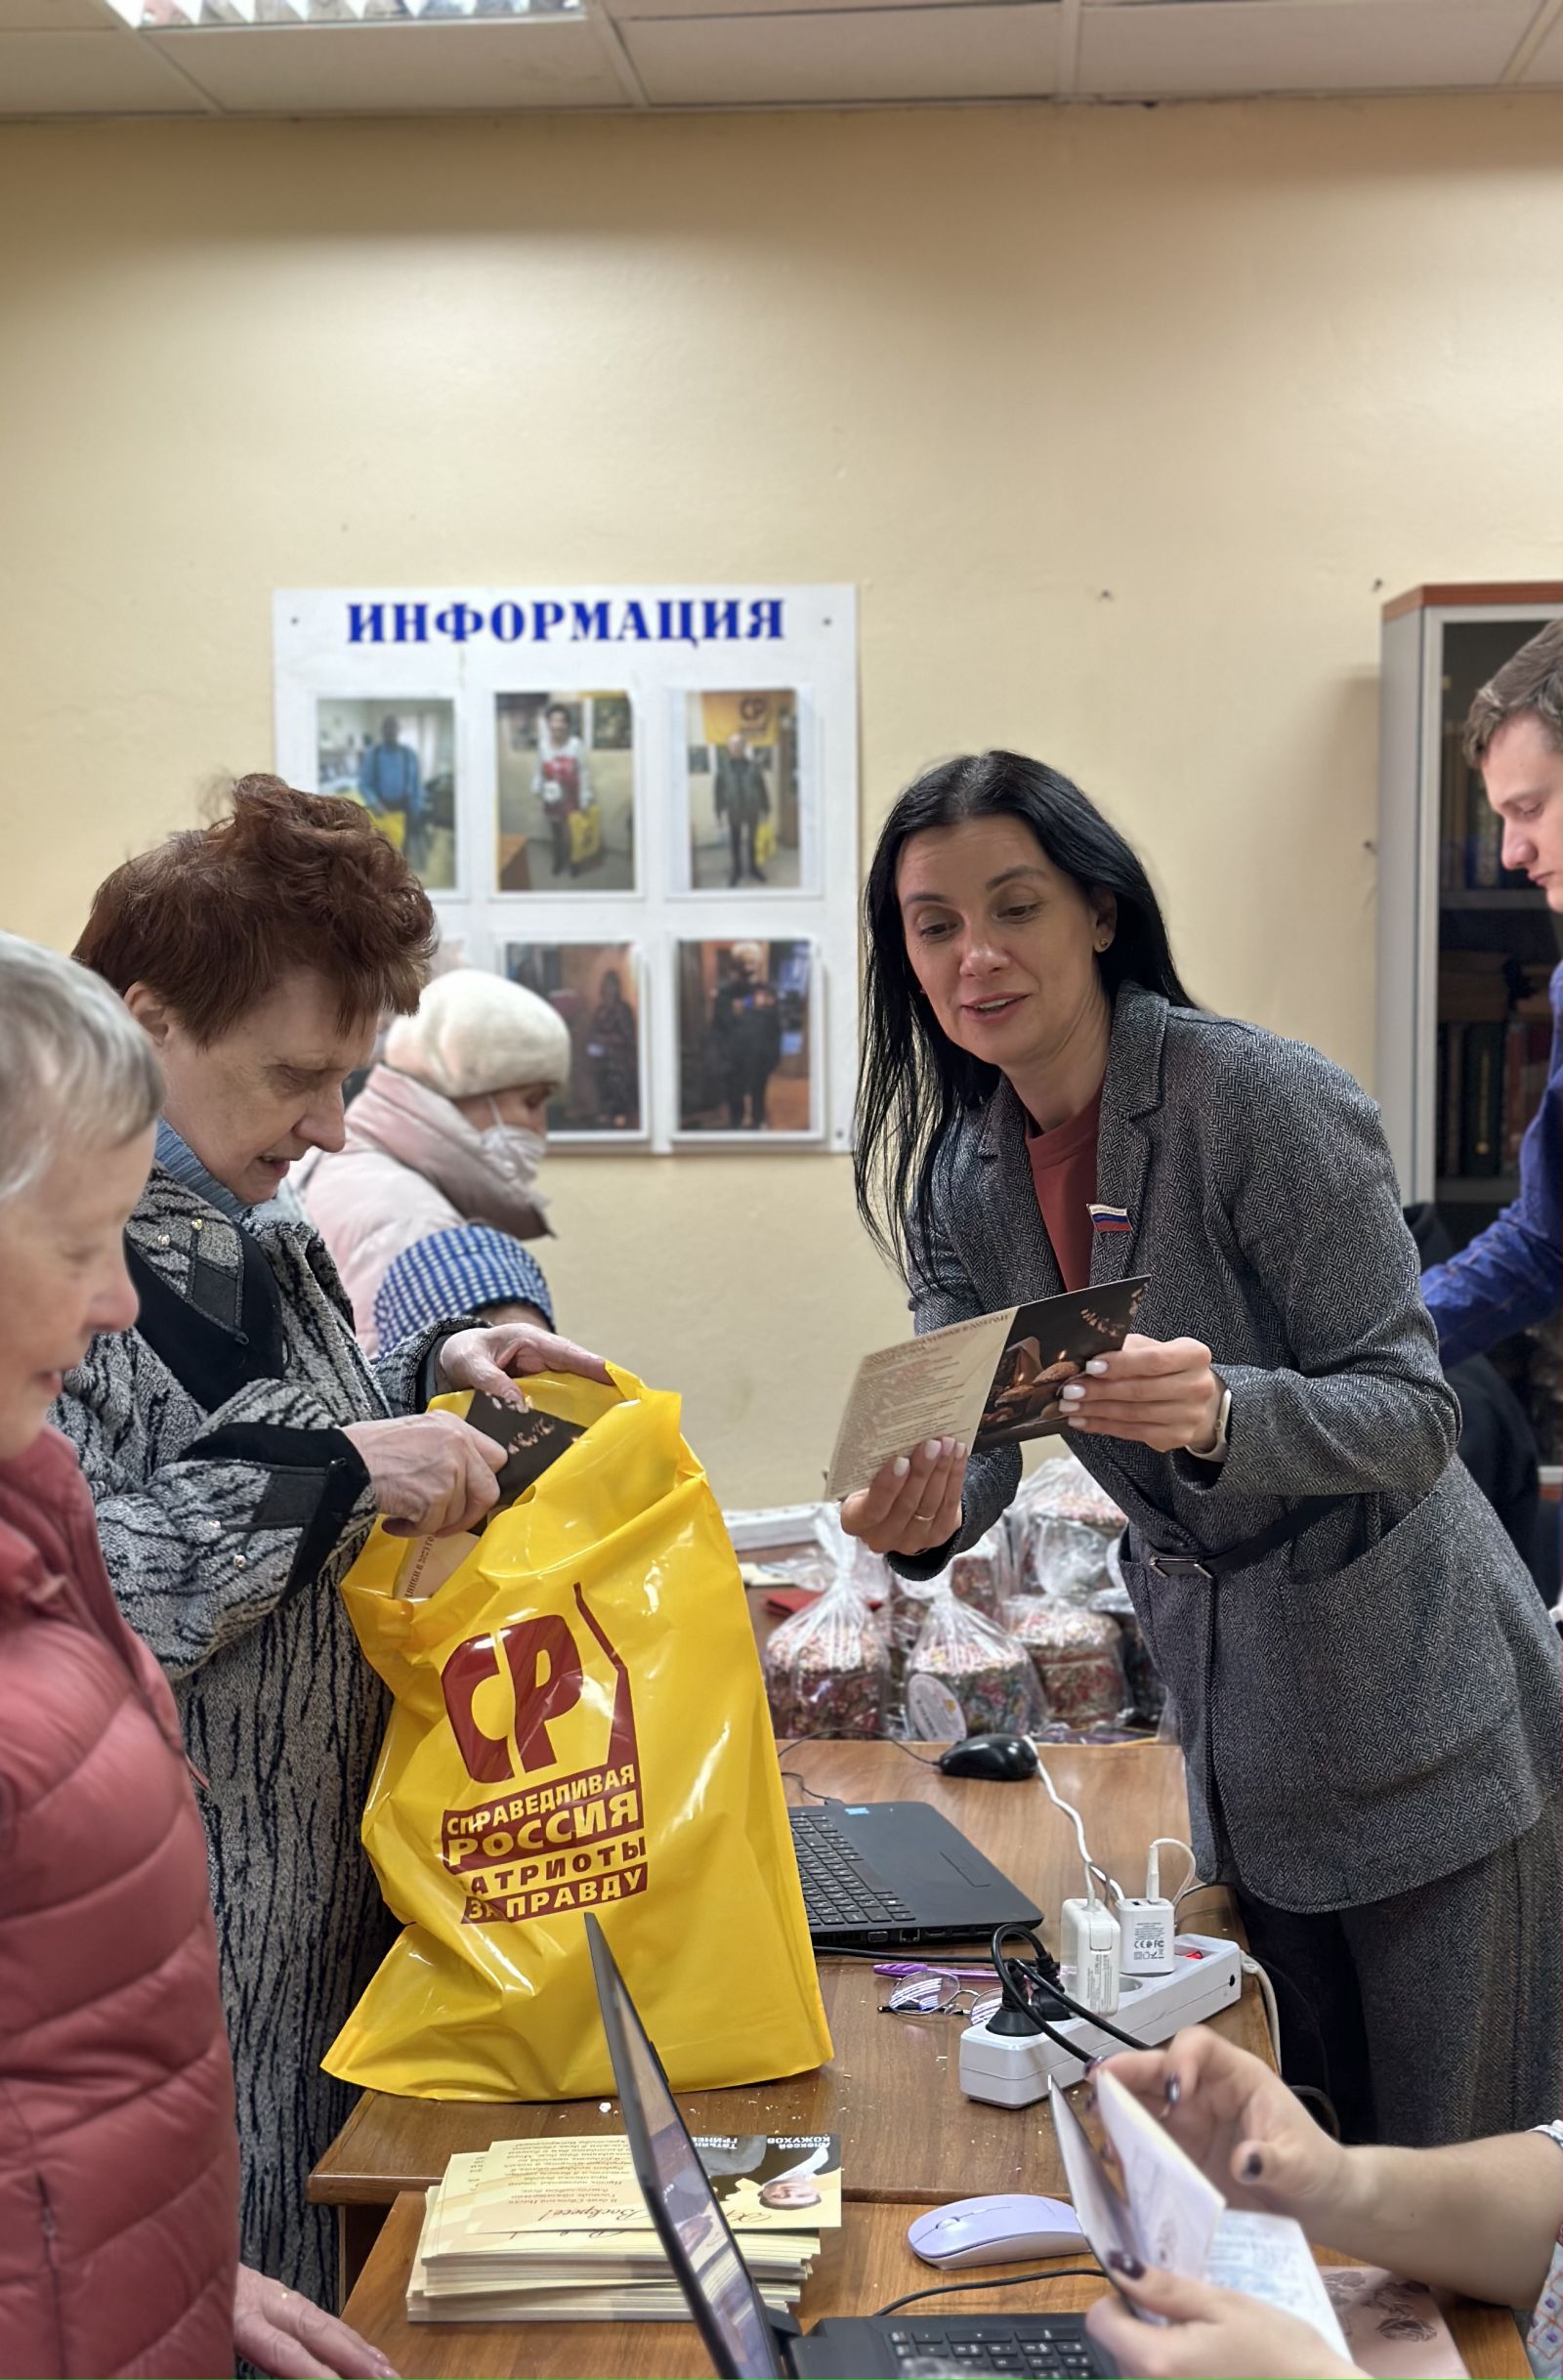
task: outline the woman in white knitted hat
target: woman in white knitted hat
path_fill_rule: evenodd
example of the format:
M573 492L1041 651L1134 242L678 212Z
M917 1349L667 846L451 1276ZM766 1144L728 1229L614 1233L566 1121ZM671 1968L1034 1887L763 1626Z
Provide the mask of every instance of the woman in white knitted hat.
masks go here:
M357 1335L368 1353L376 1352L375 1298L387 1270L401 1252L430 1235L466 1222L484 1222L524 1241L549 1232L536 1180L546 1142L548 1100L570 1077L570 1043L567 1025L548 1002L525 988L479 969L459 968L431 981L414 1015L394 1020L379 1063L347 1113L345 1146L303 1163L291 1177L337 1265L354 1308Z

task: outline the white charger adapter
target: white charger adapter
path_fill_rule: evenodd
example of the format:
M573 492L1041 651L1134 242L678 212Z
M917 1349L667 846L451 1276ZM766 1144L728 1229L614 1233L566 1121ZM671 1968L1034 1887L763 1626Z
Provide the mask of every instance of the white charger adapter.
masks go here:
M1120 1975L1132 1976L1171 1975L1175 1965L1175 1915L1172 1901L1162 1897L1126 1896L1119 1900L1117 1913L1122 1932Z
M1119 1982L1122 1929L1104 1901L1072 1897L1062 1903L1060 1913L1061 1939L1060 1964L1075 1975L1074 1998L1092 2014L1113 2015L1119 2004Z

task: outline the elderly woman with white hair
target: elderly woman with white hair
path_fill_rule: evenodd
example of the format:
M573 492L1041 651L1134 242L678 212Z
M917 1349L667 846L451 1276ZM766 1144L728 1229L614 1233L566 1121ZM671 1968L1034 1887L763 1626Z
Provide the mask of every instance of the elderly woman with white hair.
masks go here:
M525 1242L549 1230L536 1178L546 1147L548 1101L569 1081L571 1054L569 1028L551 1004L528 989L478 969L460 968L438 976L425 988L415 1012L393 1021L382 1055L348 1112L341 1150L313 1152L295 1170L292 1183L333 1256L351 1300L359 1341L372 1356L381 1346L375 1304L389 1269L417 1244L472 1223Z
M100 1550L91 1499L70 1445L45 1421L51 1402L96 1338L126 1332L138 1315L123 1234L148 1179L162 1085L150 1043L107 987L70 961L0 933L0 2372L59 2375L232 2373L236 2350L266 2372L386 2375L385 2359L342 2323L239 2261L234 2101L201 1829L172 1695L150 1652L120 1617Z

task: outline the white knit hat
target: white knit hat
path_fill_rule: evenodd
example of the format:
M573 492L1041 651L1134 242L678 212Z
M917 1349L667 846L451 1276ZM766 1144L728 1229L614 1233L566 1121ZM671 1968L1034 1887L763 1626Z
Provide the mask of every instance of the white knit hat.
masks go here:
M479 968L463 967L436 977L425 989L415 1015L398 1017L389 1029L384 1047L384 1063L453 1100L534 1084L564 1084L570 1079L571 1048L568 1026L549 1002L528 990Z

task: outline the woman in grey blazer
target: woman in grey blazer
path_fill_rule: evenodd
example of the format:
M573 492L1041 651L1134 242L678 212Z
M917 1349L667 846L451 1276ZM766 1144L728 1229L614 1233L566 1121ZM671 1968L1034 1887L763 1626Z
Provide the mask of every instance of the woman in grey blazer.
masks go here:
M993 751L936 768L903 794L882 831L866 897L868 945L857 1164L861 1210L908 1281L918 1332L1086 1284L1149 1275L1137 1333L1071 1390L1071 1443L1130 1519L1122 1568L1148 1643L1180 1716L1200 1873L1236 1884L1253 1948L1278 1976L1295 2079L1325 2082L1348 2136L1429 2146L1548 2119L1560 2106L1560 1734L1558 1640L1504 1532L1455 1455L1459 1408L1443 1378L1376 1108L1349 1076L1308 1046L1197 1009L1178 980L1155 893L1130 848L1073 785L1035 762ZM845 1526L912 1576L934 1575L992 1525L1020 1480L1016 1448L974 1456L945 1441L894 1466L842 1509ZM1051 1131L1076 1151L1073 1203L1036 1160Z

